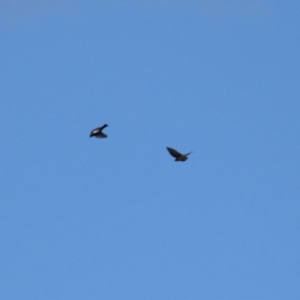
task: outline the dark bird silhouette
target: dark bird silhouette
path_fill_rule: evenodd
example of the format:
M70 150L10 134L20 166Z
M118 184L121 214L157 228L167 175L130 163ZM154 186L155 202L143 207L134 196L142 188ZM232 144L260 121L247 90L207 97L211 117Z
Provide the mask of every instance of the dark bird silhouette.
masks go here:
M103 129L109 126L106 124L102 125L104 126L98 127L96 128L91 131L90 136L91 137L96 136L94 137L101 138L105 138L108 136L102 132Z
M190 152L186 154L182 154L180 153L176 150L169 147L166 147L171 156L173 156L175 159L175 161L186 161L188 159L188 155L192 153L193 152Z

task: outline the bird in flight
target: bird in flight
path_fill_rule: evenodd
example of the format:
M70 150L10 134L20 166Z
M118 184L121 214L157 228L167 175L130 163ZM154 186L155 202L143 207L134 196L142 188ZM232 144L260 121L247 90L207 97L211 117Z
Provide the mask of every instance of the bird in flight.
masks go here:
M104 126L98 127L96 128L91 131L90 136L91 137L96 136L94 137L101 138L105 138L108 136L102 132L103 129L109 126L106 124L102 125Z
M175 159L175 161L186 161L188 159L188 155L192 153L193 152L190 152L186 154L182 154L180 153L176 150L169 147L166 147L171 156L173 156Z

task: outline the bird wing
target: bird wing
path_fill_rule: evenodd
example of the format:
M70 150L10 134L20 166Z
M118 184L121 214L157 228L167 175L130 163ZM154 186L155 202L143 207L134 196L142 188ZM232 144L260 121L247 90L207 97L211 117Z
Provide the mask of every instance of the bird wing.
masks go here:
M101 131L102 130L107 127L109 126L106 124L105 124L101 127L99 127Z
M182 156L182 154L177 151L176 150L169 147L166 147L168 151L173 157L177 158Z

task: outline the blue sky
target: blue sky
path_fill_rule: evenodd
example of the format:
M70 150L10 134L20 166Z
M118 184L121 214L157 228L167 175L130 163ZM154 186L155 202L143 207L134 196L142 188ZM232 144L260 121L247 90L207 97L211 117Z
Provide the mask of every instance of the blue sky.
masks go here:
M295 1L207 1L27 1L0 1L1 152L0 263L0 298L10 300L162 299L255 300L300 299L300 241L299 237L300 221L300 159L299 125L300 25L299 16L300 4ZM176 163L166 150L166 146L185 152L193 151L186 163ZM89 139L90 130L105 123L109 124L106 140Z

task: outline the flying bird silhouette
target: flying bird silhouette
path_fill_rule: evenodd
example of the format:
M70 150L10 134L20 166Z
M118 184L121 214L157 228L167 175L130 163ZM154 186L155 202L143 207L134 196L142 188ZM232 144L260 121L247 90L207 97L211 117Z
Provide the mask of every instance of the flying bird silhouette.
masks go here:
M188 155L192 153L193 152L190 152L186 154L182 154L180 153L176 150L169 147L166 147L171 156L173 156L175 159L175 161L186 161L188 159Z
M106 124L102 125L104 126L98 127L96 128L91 131L90 136L91 137L96 136L94 137L101 138L105 138L108 136L102 132L103 129L109 126Z

